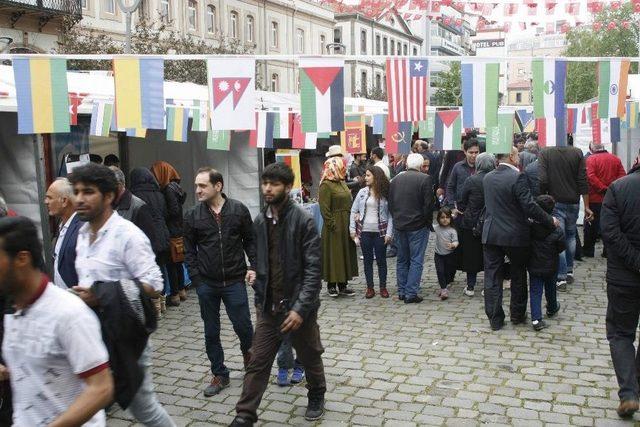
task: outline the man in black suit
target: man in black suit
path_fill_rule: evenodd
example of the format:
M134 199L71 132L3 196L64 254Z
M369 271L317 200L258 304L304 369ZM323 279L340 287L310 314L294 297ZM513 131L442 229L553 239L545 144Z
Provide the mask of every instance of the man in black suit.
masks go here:
M73 197L73 188L67 178L59 178L50 185L47 191L44 202L50 215L59 221L58 229L54 243L54 278L53 282L58 286L65 289L78 285L78 278L75 267L76 253L76 246L79 229L83 223L75 213L75 207Z
M487 174L483 181L485 194L486 214L482 236L484 247L485 291L485 311L489 319L492 330L500 330L504 325L505 314L502 307L503 290L502 285L504 277L503 267L506 255L509 259L511 267L511 287L510 316L513 324L524 323L526 319L527 293L526 263L530 237L528 218L547 225L558 225L558 221L544 211L534 202L529 189L526 176L518 171L519 155L516 147L512 147L510 154L500 154L496 156L499 163L497 169Z

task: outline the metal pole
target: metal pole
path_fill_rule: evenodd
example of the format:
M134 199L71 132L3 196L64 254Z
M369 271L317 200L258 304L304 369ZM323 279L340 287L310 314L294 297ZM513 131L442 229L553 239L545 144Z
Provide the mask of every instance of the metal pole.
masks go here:
M118 4L120 8L125 14L126 25L125 32L125 54L131 54L131 44L132 28L131 30L132 22L132 13L137 9L139 5L141 0L135 0L131 6L124 5L124 0L118 0Z

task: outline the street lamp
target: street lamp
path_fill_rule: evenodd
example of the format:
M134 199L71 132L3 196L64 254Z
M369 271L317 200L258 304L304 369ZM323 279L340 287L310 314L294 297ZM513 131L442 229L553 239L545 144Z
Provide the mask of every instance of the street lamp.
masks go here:
M0 53L4 53L9 50L9 46L13 43L13 39L11 37L3 36L4 37L0 37Z
M126 5L124 0L117 0L119 6L121 10L125 13L126 23L126 32L125 51L126 55L131 53L131 33L132 17L132 13L137 9L139 5L141 0L133 0L133 3L130 5Z

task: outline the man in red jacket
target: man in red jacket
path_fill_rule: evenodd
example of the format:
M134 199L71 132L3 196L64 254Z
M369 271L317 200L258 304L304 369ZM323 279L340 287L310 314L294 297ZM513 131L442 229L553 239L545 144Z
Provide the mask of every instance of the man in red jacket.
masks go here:
M611 183L620 178L626 175L624 168L620 159L616 156L606 151L603 145L592 142L590 145L591 154L587 157L586 163L589 188L589 205L594 214L594 219L589 222L585 222L584 229L584 234L583 255L587 257L594 257L596 239L600 236L600 215L603 198Z

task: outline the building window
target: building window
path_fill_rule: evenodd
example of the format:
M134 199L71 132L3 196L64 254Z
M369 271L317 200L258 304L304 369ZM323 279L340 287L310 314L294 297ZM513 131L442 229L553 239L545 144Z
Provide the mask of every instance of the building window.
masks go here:
M390 20L390 25L393 27L395 25L395 21L393 17L391 17Z
M376 74L375 81L376 79L376 89L379 91L383 90L382 89L381 76L380 74Z
M82 9L85 9L85 11L88 7L87 6L87 0L81 0L81 5Z
M246 41L249 42L254 42L254 18L251 16L247 16L246 19Z
M296 29L296 38L297 52L300 53L304 53L304 30L300 29Z
M380 35L376 35L375 40L375 49L376 55L380 55L381 53L381 39Z
M383 55L387 55L388 53L388 40L385 36L383 39Z
M417 56L418 55L418 51L417 47L413 47L413 56Z
M271 91L274 92L278 92L279 90L279 77L277 73L273 73L271 77Z
M405 44L403 46L403 55L406 56L408 55L408 46L409 45Z
M335 28L334 31L334 43L341 43L341 29L339 28Z
M276 48L278 47L279 32L278 27L278 23L272 20L271 25L271 47Z
M393 40L391 40L390 45L390 53L391 55L395 55L395 41Z
M238 13L234 11L230 13L230 34L229 34L231 38L238 38Z
M521 92L517 92L516 95L516 102L518 103L522 102L522 96Z
M360 46L361 54L367 54L367 32L363 30L362 30L360 34Z
M207 32L210 33L214 33L216 30L216 10L214 6L212 5L208 5L207 8Z
M170 5L169 0L161 0L160 3L160 8L161 20L166 23L167 23L171 20L170 13ZM86 0L82 2L86 2Z
M115 0L105 0L105 12L111 14L115 14Z
M397 45L397 55L400 56L402 55L402 46L400 42L398 42Z
M320 35L320 54L325 54L326 40L326 39L325 35Z
M360 89L361 95L366 95L367 93L367 73L366 71L362 71L361 73L361 77L360 81L361 87Z
M188 5L188 21L189 29L192 30L196 30L197 28L197 2L194 0L189 0Z

